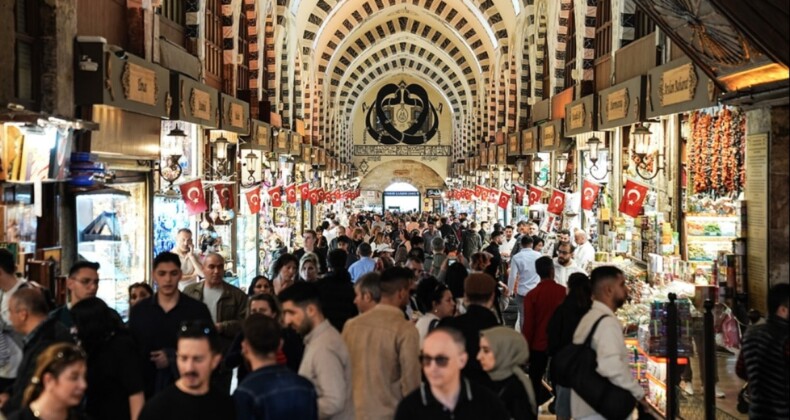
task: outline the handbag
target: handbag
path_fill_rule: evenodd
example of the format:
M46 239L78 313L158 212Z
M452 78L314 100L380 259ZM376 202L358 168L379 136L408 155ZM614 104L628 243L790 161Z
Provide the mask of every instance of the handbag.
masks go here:
M599 323L608 315L603 315L594 323L590 332L582 344L570 344L562 348L554 357L551 364L551 374L553 379L557 384L572 389L589 405L598 413L608 419L624 419L631 415L637 403L635 397L628 391L613 384L597 372L597 354L591 346L591 341Z

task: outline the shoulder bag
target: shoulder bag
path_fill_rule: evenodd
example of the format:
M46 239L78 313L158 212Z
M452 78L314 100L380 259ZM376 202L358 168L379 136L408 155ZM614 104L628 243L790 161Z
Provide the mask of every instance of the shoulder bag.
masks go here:
M624 419L631 415L637 404L635 397L628 391L613 384L597 372L597 353L591 346L591 341L599 323L609 315L603 315L594 323L590 332L582 344L570 344L562 348L553 358L551 362L551 375L556 384L572 389L599 414L608 419Z

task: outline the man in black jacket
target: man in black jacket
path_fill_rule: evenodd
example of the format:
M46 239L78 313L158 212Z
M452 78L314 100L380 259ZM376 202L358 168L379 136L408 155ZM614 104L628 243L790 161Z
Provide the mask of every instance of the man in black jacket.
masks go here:
M48 318L48 307L41 291L33 288L24 288L16 291L9 302L9 316L14 329L25 338L25 344L23 350L23 356L16 379L10 388L0 395L0 404L3 412L8 414L20 409L25 389L29 384L35 372L37 358L49 345L61 342L72 342L73 340L68 330L54 318Z
M317 282L316 285L319 291L321 306L326 317L335 329L341 331L346 321L358 314L358 310L354 302L356 296L350 274L346 268L347 255L345 250L340 249L336 249L329 252L328 257L329 273Z
M499 280L500 276L497 274L502 263L502 259L499 248L503 241L503 233L500 231L494 231L491 235L489 245L482 250L492 255L489 266L485 268L485 272L493 277L494 279Z
M464 282L464 300L467 308L466 313L457 317L444 318L439 325L456 329L462 333L466 341L466 347L467 353L476 357L470 357L462 371L463 376L473 381L484 384L492 381L483 370L476 356L479 350L479 339L480 331L499 325L496 316L492 310L495 297L496 282L489 274L475 273L467 277Z

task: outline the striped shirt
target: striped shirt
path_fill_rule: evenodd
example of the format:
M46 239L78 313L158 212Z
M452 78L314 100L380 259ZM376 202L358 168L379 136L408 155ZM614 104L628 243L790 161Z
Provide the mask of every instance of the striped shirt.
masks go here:
M773 316L764 324L750 327L742 345L742 354L748 380L748 388L751 401L749 408L749 419L790 419L790 403L788 399L790 392L790 323L786 320Z

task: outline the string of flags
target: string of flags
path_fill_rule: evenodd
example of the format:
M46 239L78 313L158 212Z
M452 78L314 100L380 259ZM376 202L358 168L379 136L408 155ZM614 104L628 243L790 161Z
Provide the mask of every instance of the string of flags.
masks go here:
M260 212L265 201L261 194L265 192L271 207L281 207L284 203L295 204L300 201L316 205L320 202L331 204L338 202L349 201L360 197L361 189L325 191L322 187L316 188L311 188L309 183L305 182L298 185L294 183L284 186L277 186L264 190L260 185L241 191L252 214ZM178 185L189 216L206 212L208 208L206 196L202 180L200 178ZM213 187L220 205L225 209L233 210L235 206L235 186L231 184L217 184Z
M515 185L511 192L488 188L477 184L473 189L469 188L451 189L444 194L448 200L461 200L470 201L476 198L480 201L495 204L506 210L511 198L514 205L525 205L532 206L540 203L547 191L535 185L521 186ZM650 186L630 179L627 179L623 189L623 193L619 208L620 213L636 218L641 212ZM591 211L602 190L602 184L589 179L584 179L581 188L581 206L583 210ZM546 212L556 215L561 215L565 208L568 193L552 187L547 204Z

